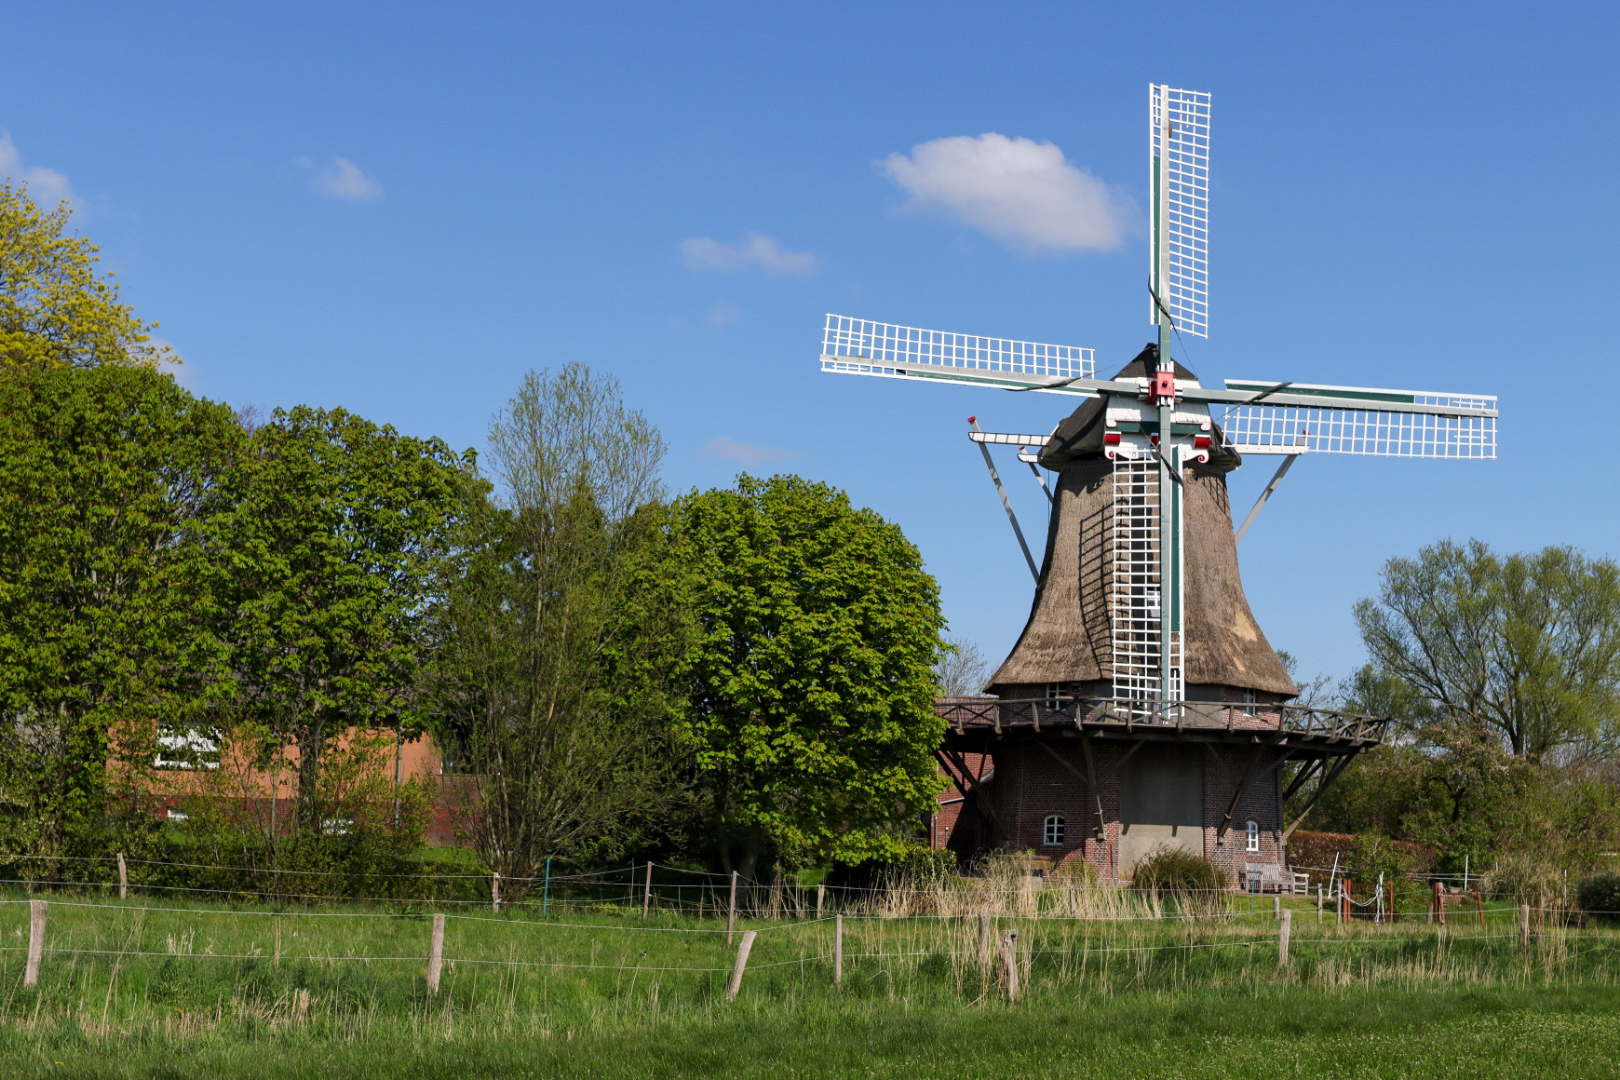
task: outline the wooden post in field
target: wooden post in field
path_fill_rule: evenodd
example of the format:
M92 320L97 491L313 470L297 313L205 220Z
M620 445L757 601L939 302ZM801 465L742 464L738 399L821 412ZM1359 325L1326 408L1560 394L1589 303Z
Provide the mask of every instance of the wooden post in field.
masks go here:
M728 946L732 941L737 910L738 871L732 871L730 882L730 893L727 920L727 940Z
M1007 997L1009 1002L1017 1001L1020 992L1017 947L1018 934L1016 930L1008 930L1001 934L1001 961L1005 973Z
M1283 910L1280 915L1279 946L1279 968L1287 968L1289 961L1289 951L1291 932L1292 910Z
M646 865L644 887L642 915L644 919L648 917L650 909L651 882L653 867L653 863L649 860Z
M833 969L835 986L841 985L843 974L843 953L844 931L842 914L837 914L835 918L835 923L833 949Z
M1281 896L1280 893L1274 897L1273 908L1273 913L1274 919L1280 919L1282 910L1281 905Z
M128 881L126 860L123 852L118 852L117 857L117 865L119 877L119 898L123 900L127 899L128 891Z
M497 871L492 873L491 878L491 893L492 911L498 914L500 906L500 875Z
M825 895L825 884L818 884L816 897L815 916L817 920L822 919Z
M445 923L444 913L436 913L433 917L430 944L430 952L426 975L427 989L430 994L436 994L439 990L443 959L443 950Z
M37 987L42 958L47 916L47 901L35 899L30 901L30 920L24 979L24 988Z
M988 970L991 959L991 917L987 914L979 914L978 919L978 962L981 970Z
M1323 887L1319 884L1317 888L1316 909L1316 920L1319 925L1323 920L1324 894Z
M755 930L745 932L738 949L733 970L726 991L726 998L729 1002L735 999L739 991L751 949L757 933Z
M1521 946L1528 947L1530 940L1530 906L1526 904L1521 904L1519 914L1519 937Z

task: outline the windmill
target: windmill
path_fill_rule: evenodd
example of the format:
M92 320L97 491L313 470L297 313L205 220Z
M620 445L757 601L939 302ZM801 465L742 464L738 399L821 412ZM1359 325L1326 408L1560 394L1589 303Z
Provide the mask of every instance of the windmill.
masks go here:
M1048 435L992 433L969 421L1038 586L1029 627L991 686L1004 700L955 717L957 735L989 722L999 739L1024 716L1036 732L1066 715L1078 734L1107 735L1109 725L1124 724L1127 735L1248 730L1271 723L1278 759L1310 760L1320 783L1331 779L1355 751L1380 741L1383 722L1283 704L1295 691L1249 613L1237 581L1235 544L1297 457L1305 452L1477 460L1495 457L1496 399L1492 396L1244 379L1206 388L1172 357L1178 335L1208 336L1210 94L1154 85L1150 89L1151 230L1149 312L1157 339L1113 379L1098 379L1091 349L919 329L828 314L820 353L823 371L1062 395L1084 401ZM1053 504L1044 564L1038 571L989 453L992 445L1017 446ZM1214 649L1187 631L1189 516L1193 522L1195 591L1253 627L1249 643ZM1239 531L1232 531L1223 475L1249 455L1281 455L1282 462ZM1096 661L1076 678L1039 678L1055 649L1087 647ZM1100 835L1110 828L1090 741L1082 739L1087 771L1067 765L1092 795ZM1220 843L1261 759L1250 760L1217 828ZM1030 636L1065 634L1053 619L1082 623L1088 644L1043 644ZM1104 522L1086 539L1060 527L1082 509ZM1211 685L1241 690L1240 711L1208 705ZM1095 572L1085 578L1069 548L1103 552ZM1228 633L1195 608L1191 615L1206 635ZM1036 464L1060 472L1055 491L1047 486ZM1047 700L1008 703L1008 690ZM1189 657L1198 688L1189 701Z

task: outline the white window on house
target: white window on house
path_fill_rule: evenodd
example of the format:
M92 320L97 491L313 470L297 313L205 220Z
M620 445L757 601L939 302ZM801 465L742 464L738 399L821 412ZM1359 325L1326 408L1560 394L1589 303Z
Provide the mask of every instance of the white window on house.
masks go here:
M205 729L192 729L174 730L159 730L157 738L157 752L153 763L155 768L184 770L197 769L218 769L220 761L219 742L220 734L217 730Z
M1249 820L1246 825L1246 853L1259 853L1260 849L1260 828L1257 822L1253 820Z
M1063 707L1065 694L1065 683L1047 683L1045 689L1046 709L1055 711Z
M1257 693L1254 689L1248 688L1243 689L1243 703L1248 706L1252 706L1257 704Z
M1061 846L1065 841L1065 833L1066 823L1065 818L1059 815L1049 815L1044 819L1043 830L1043 845L1048 846Z

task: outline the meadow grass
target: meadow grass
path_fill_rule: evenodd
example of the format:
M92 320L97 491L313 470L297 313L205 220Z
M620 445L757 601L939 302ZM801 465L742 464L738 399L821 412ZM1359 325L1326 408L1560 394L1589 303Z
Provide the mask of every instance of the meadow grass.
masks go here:
M279 907L52 896L40 988L21 987L28 906L13 893L0 910L0 1056L5 1074L104 1077L821 1075L1209 1076L1312 1076L1611 1075L1620 1054L1620 932L1542 927L1529 949L1520 946L1511 911L1482 926L1316 924L1312 909L1297 912L1289 968L1278 971L1277 927L1268 908L1192 919L1000 918L996 930L1018 930L1022 1000L1008 1005L997 961L981 964L976 916L847 917L844 983L832 985L832 921L744 920L758 935L740 997L727 1003L723 990L734 953L719 920L601 906L556 913L459 909L448 914L442 991L429 996L423 978L432 916L426 911L384 906Z

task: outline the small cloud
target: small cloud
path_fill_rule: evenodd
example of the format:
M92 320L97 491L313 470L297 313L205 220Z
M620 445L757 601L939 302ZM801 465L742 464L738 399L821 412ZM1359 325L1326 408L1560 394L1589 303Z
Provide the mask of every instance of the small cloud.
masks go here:
M747 468L756 468L766 463L793 458L799 455L783 449L742 443L721 435L702 448L701 455L706 458L733 461Z
M371 200L381 198L383 193L380 183L373 177L367 174L351 161L341 156L335 156L329 165L319 165L307 156L294 159L295 165L313 174L310 178L311 187L319 193L330 197L349 200Z
M72 202L74 198L70 185L64 174L51 169L40 167L23 168L19 154L8 132L0 132L0 177L27 184L32 198L42 208L49 208L54 204Z
M736 305L723 301L717 301L709 311L705 320L710 327L721 328L732 325L740 319L741 311Z
M896 153L877 163L884 174L912 197L906 209L940 211L1011 246L1034 252L1105 250L1119 247L1136 212L1133 201L1088 172L1069 163L1057 145L992 132L975 137L957 135L915 145L909 155Z
M817 258L809 252L793 252L781 249L773 238L756 232L748 232L744 241L736 244L725 244L708 237L689 238L680 243L683 260L690 269L732 271L756 267L773 274L790 274L809 273L816 269Z

